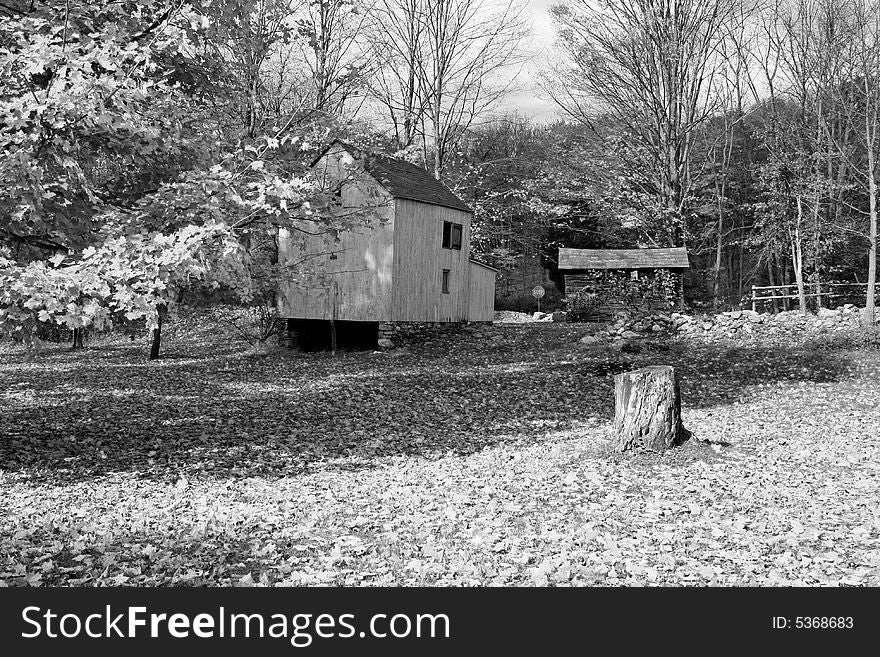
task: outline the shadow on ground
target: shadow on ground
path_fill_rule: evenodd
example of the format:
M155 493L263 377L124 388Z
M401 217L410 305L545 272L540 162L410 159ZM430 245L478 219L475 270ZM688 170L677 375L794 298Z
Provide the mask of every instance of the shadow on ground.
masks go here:
M188 357L180 344L172 348L182 356L146 364L140 347L95 348L84 354L51 353L28 365L20 353L6 352L0 371L0 463L4 470L55 483L118 472L158 478L199 477L289 476L318 468L371 468L387 457L406 455L436 458L449 454L466 455L499 443L531 443L562 430L581 437L613 417L613 374L659 362L675 366L681 379L683 408L703 408L746 401L755 395L773 394L772 386L795 382L829 383L851 376L855 366L843 352L792 349L663 346L622 354L577 345L578 328L524 325L500 329L501 341L462 335L397 353L277 354L255 357L199 349L199 358Z

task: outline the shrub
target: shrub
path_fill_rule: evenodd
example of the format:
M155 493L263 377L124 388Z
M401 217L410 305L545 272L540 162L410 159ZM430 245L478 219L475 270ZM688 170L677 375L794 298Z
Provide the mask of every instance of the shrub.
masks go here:
M279 326L277 311L274 304L255 304L249 305L224 305L214 308L212 313L217 320L233 329L236 334L253 348L265 345L270 338L278 334Z
M60 343L71 342L73 331L65 326L59 325L53 322L36 322L34 332L36 338L43 342Z
M597 311L602 302L600 294L588 288L580 288L567 296L564 300L565 306L567 311L576 315L588 315Z

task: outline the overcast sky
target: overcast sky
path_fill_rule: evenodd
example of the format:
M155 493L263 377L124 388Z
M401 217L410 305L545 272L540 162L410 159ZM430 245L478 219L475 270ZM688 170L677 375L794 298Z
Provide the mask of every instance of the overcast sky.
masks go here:
M549 7L560 0L527 0L533 26L532 43L528 44L533 55L520 76L519 89L513 92L500 109L514 111L540 121L550 121L557 113L557 108L550 100L542 97L542 93L535 83L536 76L547 63L554 40L554 33L548 11Z

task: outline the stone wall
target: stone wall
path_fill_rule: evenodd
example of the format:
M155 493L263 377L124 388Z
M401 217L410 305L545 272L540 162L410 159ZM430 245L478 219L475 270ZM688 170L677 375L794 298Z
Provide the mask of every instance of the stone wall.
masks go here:
M287 319L277 319L277 328L278 342L279 346L287 348L295 348L297 344L296 336L295 332L291 330Z
M378 346L385 349L399 347L423 342L446 335L460 332L466 327L470 327L486 325L491 325L491 322L383 322L379 324L379 339Z
M621 317L604 329L591 336L585 336L581 342L590 343L606 340L617 342L652 336L711 342L724 341L739 341L756 339L767 340L796 341L811 337L841 335L859 330L860 309L850 304L836 309L820 309L817 314L802 315L799 311L789 311L776 314L760 313L749 310L725 312L714 315L691 315L680 313L662 313L630 318Z

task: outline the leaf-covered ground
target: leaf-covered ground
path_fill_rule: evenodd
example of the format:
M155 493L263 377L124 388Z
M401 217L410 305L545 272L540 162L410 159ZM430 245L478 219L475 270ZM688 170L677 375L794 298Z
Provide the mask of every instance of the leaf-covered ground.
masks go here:
M498 325L487 335L461 335L390 353L249 354L217 332L183 333L165 345L169 357L147 364L144 345L110 340L75 354L56 347L30 362L19 348L0 344L0 581L10 585L212 584L645 585L880 585L880 412L877 405L880 353L789 349L674 346L621 355L577 344L584 327L546 324ZM672 363L680 372L685 423L698 437L665 455L617 455L608 449L607 430L613 414L613 373L650 363Z

